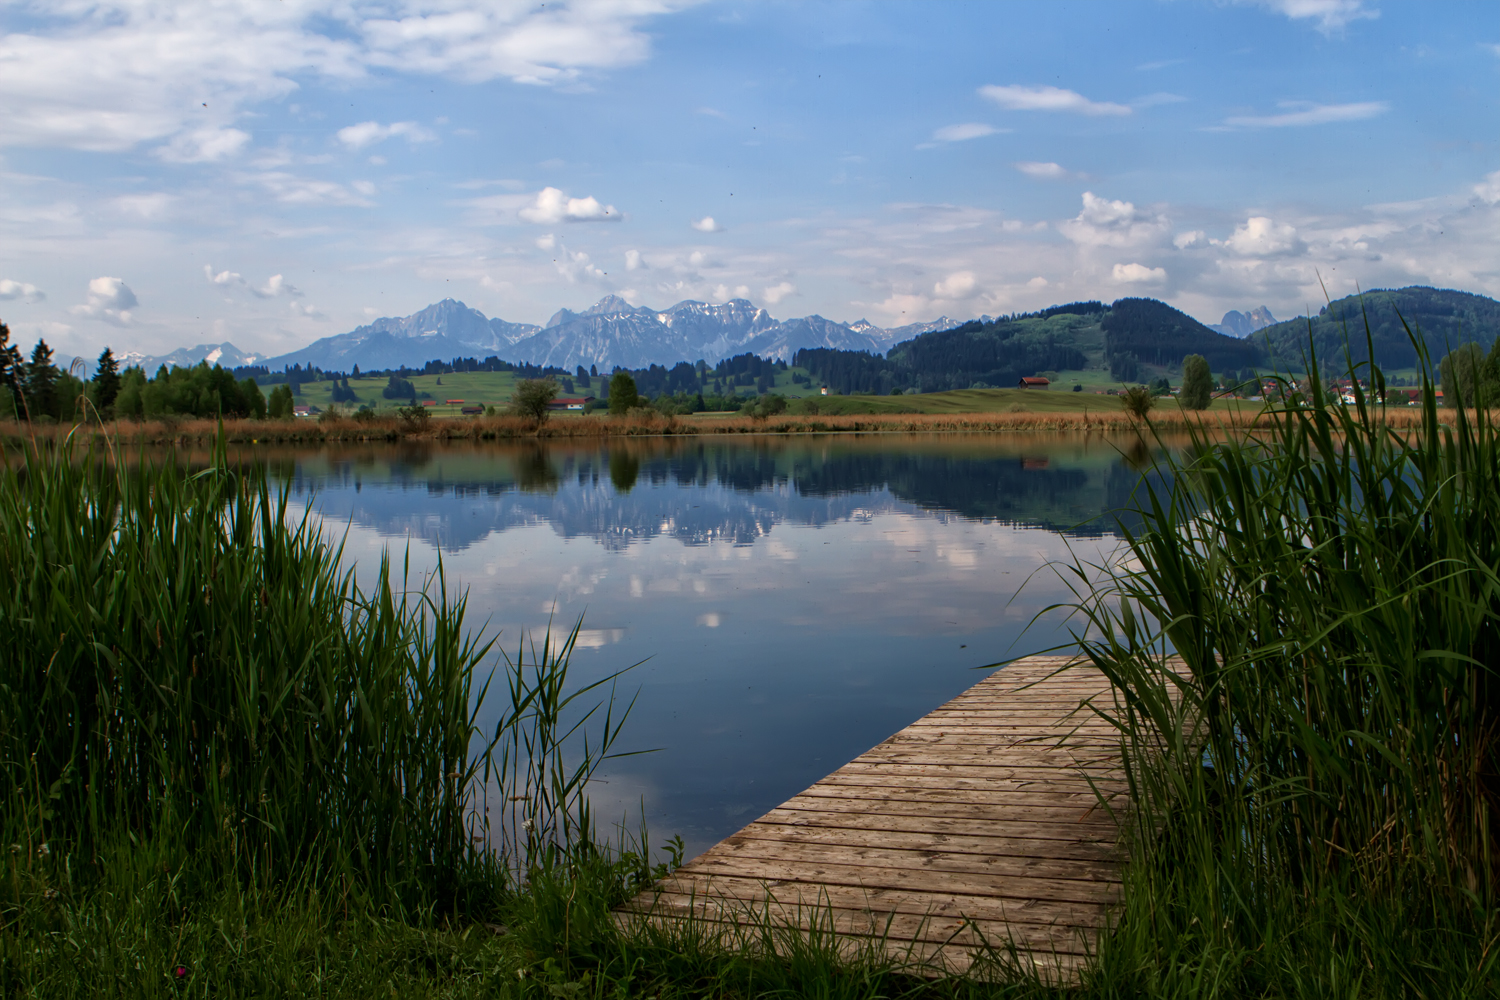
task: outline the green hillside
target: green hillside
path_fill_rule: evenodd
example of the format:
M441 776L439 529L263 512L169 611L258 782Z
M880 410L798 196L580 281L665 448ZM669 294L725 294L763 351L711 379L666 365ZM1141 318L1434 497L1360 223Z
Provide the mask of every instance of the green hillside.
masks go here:
M1264 362L1261 344L1221 335L1169 305L1150 299L1121 299L1107 307L1102 302L1080 302L988 322L973 321L950 330L927 333L894 346L884 358L864 352L815 349L799 351L793 361L839 392L888 394L894 389L925 393L965 389L1012 388L1024 377L1043 375L1055 382L1082 382L1086 387L1115 386L1174 375L1186 354L1203 354L1216 373L1237 375Z
M1488 348L1500 333L1500 301L1465 292L1420 286L1391 290L1376 290L1334 301L1323 308L1317 316L1286 321L1261 330L1252 338L1266 345L1286 363L1300 368L1310 338L1319 358L1343 366L1346 336L1350 352L1356 361L1368 360L1366 325L1367 320L1377 363L1389 370L1409 369L1417 366L1417 355L1406 330L1419 331L1434 364L1458 344L1472 341Z

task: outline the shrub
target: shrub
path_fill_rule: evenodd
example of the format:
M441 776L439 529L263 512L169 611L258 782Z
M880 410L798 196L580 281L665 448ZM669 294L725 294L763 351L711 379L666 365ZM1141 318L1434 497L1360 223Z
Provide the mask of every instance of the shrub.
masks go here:
M556 381L549 377L541 379L523 379L518 382L511 398L511 408L517 414L541 422L547 418L550 404L557 396L559 387Z
M1155 404L1156 396L1148 387L1141 385L1125 388L1119 395L1122 408L1133 416L1144 419Z

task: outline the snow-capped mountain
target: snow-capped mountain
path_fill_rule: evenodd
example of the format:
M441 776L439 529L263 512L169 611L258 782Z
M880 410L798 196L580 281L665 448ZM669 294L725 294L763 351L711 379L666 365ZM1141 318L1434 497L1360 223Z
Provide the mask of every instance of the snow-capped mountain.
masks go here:
M1225 335L1243 339L1264 328L1278 322L1266 306L1262 306L1244 313L1233 309L1225 314L1220 324L1209 325L1209 328Z
M514 361L512 345L540 330L533 324L516 324L497 319L492 320L457 300L445 299L407 317L381 318L348 333L320 339L303 349L273 358L266 362L273 371L295 364L337 371L350 371L355 364L367 369L418 367L435 358L446 361L459 357L496 355Z
M348 372L356 364L365 369L417 367L432 359L497 356L504 360L562 367L635 368L703 359L711 363L746 351L789 361L799 348L826 347L883 352L899 340L930 330L958 325L946 319L887 331L862 320L855 324L838 323L816 316L779 321L744 298L716 304L687 300L660 311L634 305L612 294L582 312L560 309L543 328L491 318L450 298L407 317L382 318L346 334L324 338L303 349L264 361L273 371L295 363Z
M191 348L181 348L162 356L150 356L135 352L129 352L118 356L120 369L132 366L139 366L152 376L160 366L192 367L202 362L227 368L264 363L265 355L243 352L229 342L217 344L201 344ZM89 359L89 371L93 370L95 360Z

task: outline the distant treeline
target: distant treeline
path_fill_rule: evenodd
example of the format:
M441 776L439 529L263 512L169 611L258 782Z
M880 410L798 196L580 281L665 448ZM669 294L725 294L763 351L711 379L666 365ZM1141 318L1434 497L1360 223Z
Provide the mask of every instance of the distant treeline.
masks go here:
M804 348L793 360L839 393L931 392L957 389L1015 386L1023 377L1083 369L1092 362L1078 343L1091 331L1096 345L1102 332L1104 355L1114 378L1127 382L1139 379L1141 364L1176 365L1188 354L1203 354L1215 370L1236 371L1261 363L1263 352L1257 343L1223 336L1166 304L1150 299L1121 299L1109 306L1097 301L1077 302L988 321L973 321L945 331L930 332L896 345L883 357L870 352Z

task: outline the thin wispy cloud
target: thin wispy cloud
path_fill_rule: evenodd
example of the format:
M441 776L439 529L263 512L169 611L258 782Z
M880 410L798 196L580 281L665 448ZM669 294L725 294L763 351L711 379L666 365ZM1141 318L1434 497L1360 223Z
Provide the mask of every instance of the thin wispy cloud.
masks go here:
M394 122L388 125L383 125L375 121L367 121L340 129L336 134L337 139L348 148L358 150L394 137L403 137L413 144L435 141L437 136L428 129L413 121Z
M28 303L37 303L46 300L46 294L36 285L11 279L0 279L0 301L13 301L18 300Z
M980 138L996 134L1002 131L990 125L982 123L964 123L941 127L935 130L932 136L932 141L945 143L960 142Z
M1236 127L1255 128L1303 127L1370 119L1389 111L1389 104L1383 100L1341 104L1314 104L1306 102L1281 102L1278 106L1289 110L1274 114L1233 116L1225 119L1225 125Z
M1008 110L1072 113L1093 116L1127 116L1133 112L1128 105L1090 100L1077 92L1048 85L1038 86L1008 85L986 85L977 90L981 96Z
M1186 102L1190 100L1185 96L1169 92L1156 92L1131 100L1130 105L1135 108L1142 109L1159 106Z
M1249 0L1257 5L1283 15L1295 21L1307 20L1316 22L1317 29L1324 34L1332 34L1341 31L1354 21L1375 19L1379 17L1379 9L1364 0Z
M1039 179L1062 179L1070 176L1070 172L1055 162L1022 161L1014 164L1014 168L1027 176Z

